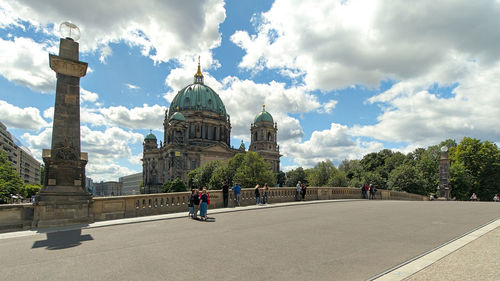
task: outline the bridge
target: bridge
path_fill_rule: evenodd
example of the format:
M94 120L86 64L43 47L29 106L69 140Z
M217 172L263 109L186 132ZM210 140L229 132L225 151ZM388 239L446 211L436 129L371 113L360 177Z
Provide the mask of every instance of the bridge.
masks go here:
M14 232L0 234L0 259L2 263L0 274L4 280L191 280L196 279L219 280L364 280L374 278L396 280L410 276L410 280L466 280L469 273L476 280L498 280L498 271L494 272L500 253L498 248L500 204L491 202L458 202L369 200L343 199L274 203L267 206L250 206L231 208L209 209L209 215L216 218L216 222L201 222L187 218L187 212L135 217L97 222L82 226L74 226ZM469 242L480 236L474 243L479 243L481 250L469 249L462 244L438 262L446 262L443 270L435 260L423 270L404 271L400 265L410 261L414 268L422 269L422 258L445 251L447 247L464 239ZM468 257L471 261L464 263L470 267L451 268ZM455 261L446 263L448 257L456 257L459 261ZM483 230L482 235L476 235L478 230Z

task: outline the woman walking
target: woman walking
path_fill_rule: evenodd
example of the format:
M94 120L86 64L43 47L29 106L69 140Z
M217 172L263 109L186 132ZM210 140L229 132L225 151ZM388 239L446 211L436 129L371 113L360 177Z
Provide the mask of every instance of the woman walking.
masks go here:
M263 204L267 204L268 202L268 198L269 188L267 183L265 183L264 186L263 190L264 190Z
M208 200L209 196L208 196L206 187L203 187L202 192L200 196L200 215L201 219L206 221L207 220L207 216Z
M255 187L255 191L256 205L259 205L260 203L260 186L258 183Z

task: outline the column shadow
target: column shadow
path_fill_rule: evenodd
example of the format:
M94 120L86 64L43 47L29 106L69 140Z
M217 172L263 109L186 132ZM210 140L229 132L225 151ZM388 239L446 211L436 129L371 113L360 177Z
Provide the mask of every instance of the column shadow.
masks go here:
M35 241L31 248L41 248L45 247L48 250L57 250L69 248L78 246L82 244L82 242L94 240L90 234L86 234L82 235L82 229L75 229L71 230L54 232L46 232L46 240Z

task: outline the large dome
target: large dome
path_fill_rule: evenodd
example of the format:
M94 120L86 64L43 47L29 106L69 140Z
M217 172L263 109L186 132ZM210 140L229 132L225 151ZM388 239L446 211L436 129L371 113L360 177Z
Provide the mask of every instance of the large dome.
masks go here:
M227 115L225 107L222 101L216 92L209 87L201 83L196 83L189 85L182 89L178 93L172 101L170 105L169 112L173 112L189 110L202 111L208 111L216 113L222 116L226 116Z
M222 116L227 117L226 109L222 101L216 92L204 84L203 74L201 73L200 62L198 62L198 68L197 72L194 76L194 83L187 86L178 92L178 93L172 101L169 110L170 113L189 110L200 111L208 111L216 113Z

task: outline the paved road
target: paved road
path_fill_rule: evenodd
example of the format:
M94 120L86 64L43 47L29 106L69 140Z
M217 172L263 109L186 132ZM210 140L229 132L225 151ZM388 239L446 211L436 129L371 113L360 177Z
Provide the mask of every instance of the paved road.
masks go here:
M6 280L191 280L195 279L218 280L363 280L444 243L500 216L500 204L477 202L417 202L395 201L351 201L260 209L243 212L233 212L214 215L217 222L197 222L185 218L43 234L34 236L0 239L0 276Z

